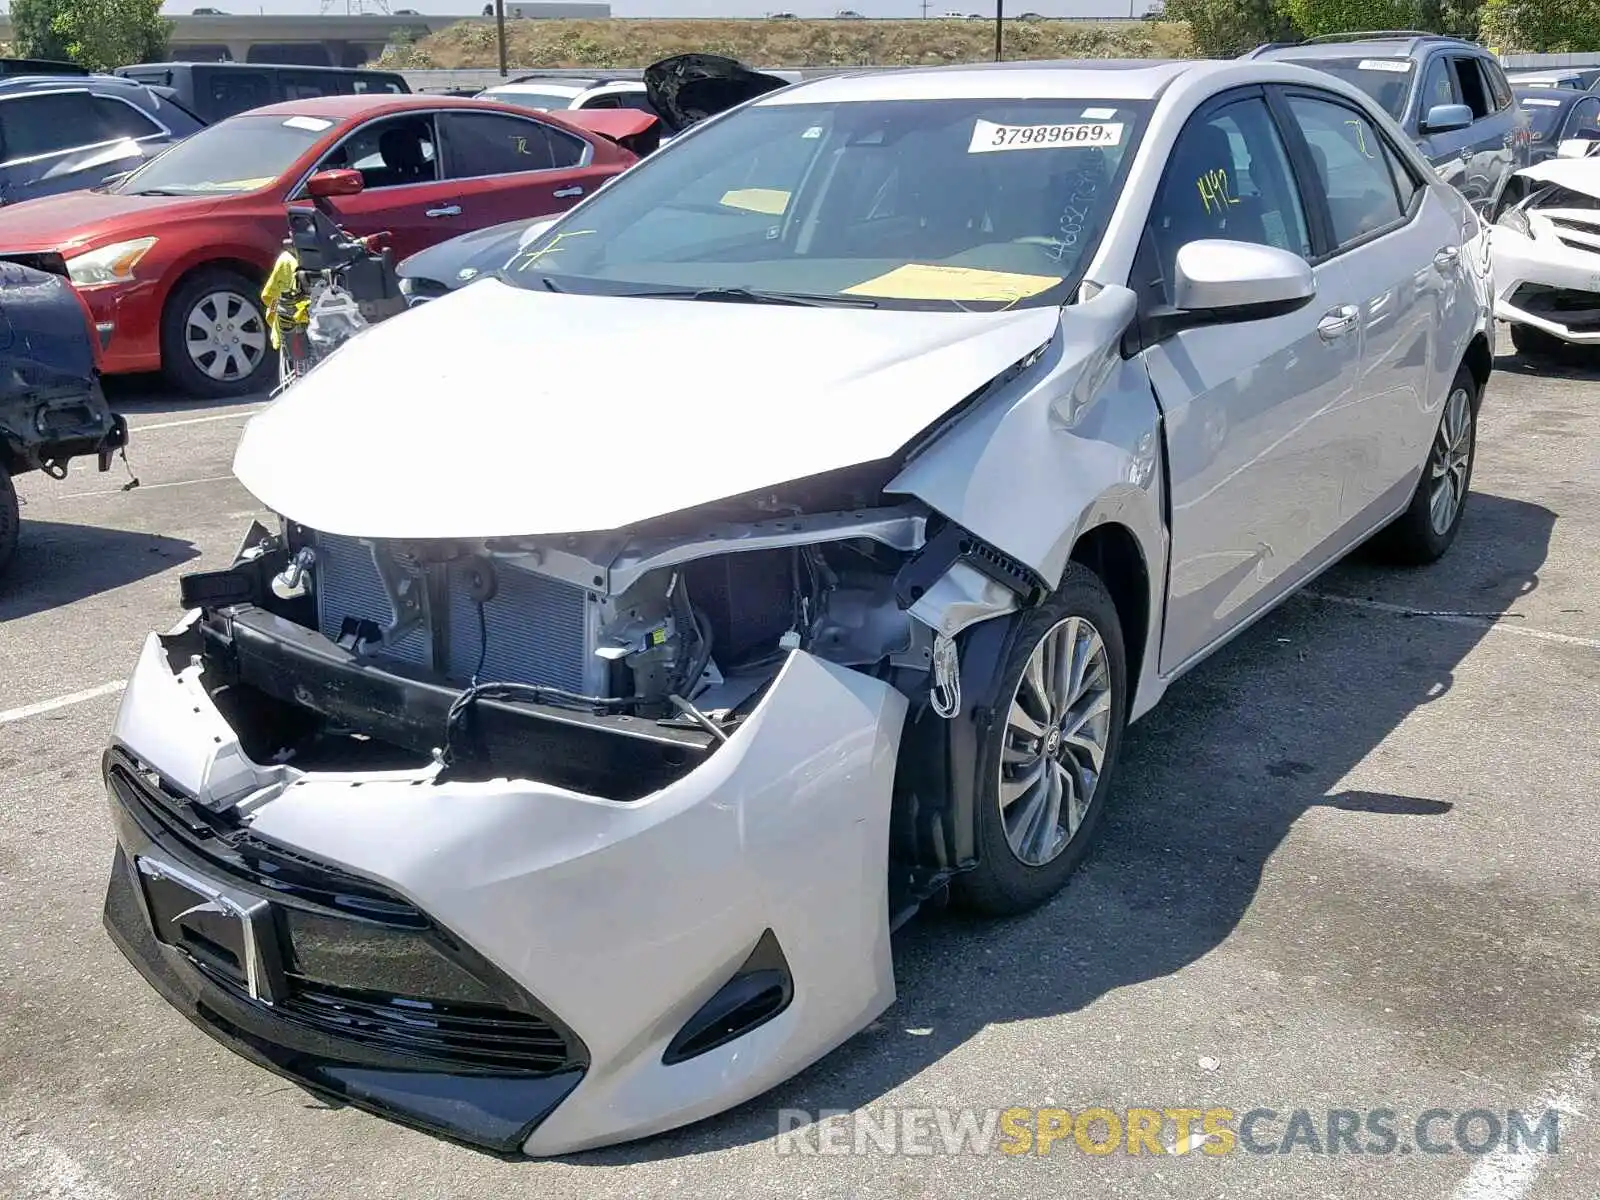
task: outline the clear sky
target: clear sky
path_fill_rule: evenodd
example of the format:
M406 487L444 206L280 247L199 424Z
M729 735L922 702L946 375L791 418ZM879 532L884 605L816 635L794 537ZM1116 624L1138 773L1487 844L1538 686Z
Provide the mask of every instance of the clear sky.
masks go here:
M792 11L803 17L826 17L845 7L871 17L921 17L919 0L610 0L612 13L620 17L757 17L771 11ZM213 7L229 13L314 14L322 10L321 0L182 0L164 5L166 15L186 14L196 7ZM1127 16L1131 8L1125 0L1006 0L1008 12L1036 11L1048 16ZM390 9L411 8L426 14L473 14L481 12L484 0L390 0ZM948 11L992 13L994 0L934 0L928 11L935 15ZM329 12L345 13L347 0L332 0ZM1148 7L1148 0L1132 0L1136 14ZM348 0L351 11L357 10L357 0ZM515 6L516 0L506 0L508 12ZM381 11L369 4L370 11Z

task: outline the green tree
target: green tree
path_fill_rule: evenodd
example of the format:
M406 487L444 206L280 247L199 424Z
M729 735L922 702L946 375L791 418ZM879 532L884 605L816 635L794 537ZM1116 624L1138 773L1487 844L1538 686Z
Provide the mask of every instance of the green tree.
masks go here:
M13 0L12 11L14 46L19 55L71 60L92 70L107 71L119 66L165 58L171 25L160 17L161 0Z
M1278 0L1168 0L1164 14L1166 20L1187 22L1197 50L1204 57L1233 57L1265 42L1291 40L1297 36L1295 24L1285 5Z
M1482 8L1482 36L1489 44L1506 51L1553 52L1582 52L1600 49L1600 0L1484 0Z
M1285 6L1298 27L1309 37L1353 31L1417 28L1422 19L1417 0L1285 0Z

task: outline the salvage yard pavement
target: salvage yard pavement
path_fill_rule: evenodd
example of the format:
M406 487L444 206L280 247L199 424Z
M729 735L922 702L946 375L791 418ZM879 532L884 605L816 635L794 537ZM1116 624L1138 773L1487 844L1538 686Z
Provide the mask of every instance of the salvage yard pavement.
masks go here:
M767 1096L681 1132L554 1162L502 1161L321 1100L223 1050L157 997L101 932L99 910L113 846L97 766L121 682L145 633L175 623L178 574L227 564L257 507L228 474L232 450L252 403L210 407L126 399L137 490L119 473L23 478L23 540L0 607L0 1189L7 1198L368 1197L880 1196L1311 1197L1590 1200L1600 1192L1600 852L1600 374L1538 372L1503 356L1485 403L1474 495L1456 548L1436 567L1402 574L1356 561L1339 566L1186 679L1130 734L1105 836L1066 891L1033 915L997 924L927 913L896 935L898 1003L868 1031ZM1168 1110L1228 1110L1235 1141L1181 1154ZM1158 1112L1162 1153L1106 1135L1132 1108ZM1508 1153L1509 1130L1541 1123L1558 1145ZM1394 1140L1372 1137L1389 1109ZM1076 1114L1105 1108L1080 1135Z

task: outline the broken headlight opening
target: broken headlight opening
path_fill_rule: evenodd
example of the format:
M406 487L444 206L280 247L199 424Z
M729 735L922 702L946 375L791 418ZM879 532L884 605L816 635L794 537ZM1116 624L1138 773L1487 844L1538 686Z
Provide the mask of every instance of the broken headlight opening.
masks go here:
M872 674L944 717L953 714L954 646L909 611L931 583L960 562L1026 596L1036 581L982 543L913 504L885 505L881 491L827 495L828 501L877 500L850 508L823 507L793 484L790 494L738 498L615 533L477 541L385 541L330 534L285 521L277 532L253 527L231 569L184 576L183 603L202 612L196 625L168 646L174 663L201 660L205 685L254 760L312 769L378 762L414 769L432 762L455 778L530 777L610 799L638 799L696 768L736 730L794 650Z

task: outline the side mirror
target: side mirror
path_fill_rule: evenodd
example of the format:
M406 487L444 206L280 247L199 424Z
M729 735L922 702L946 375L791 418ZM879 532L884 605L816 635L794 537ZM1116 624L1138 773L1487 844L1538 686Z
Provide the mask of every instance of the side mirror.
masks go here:
M1225 240L1198 240L1182 245L1176 256L1173 288L1175 316L1184 325L1263 319L1296 311L1316 297L1316 282L1310 265L1299 255L1269 246Z
M523 249L545 233L556 222L556 218L552 218L533 222L518 239L517 246L518 251Z
M1466 128L1472 124L1473 118L1472 110L1468 106L1460 104L1433 105L1427 112L1420 125L1421 132L1427 134L1449 132Z
M352 169L332 169L316 172L307 181L306 186L307 194L314 198L327 198L359 194L364 188L364 181L360 171Z

